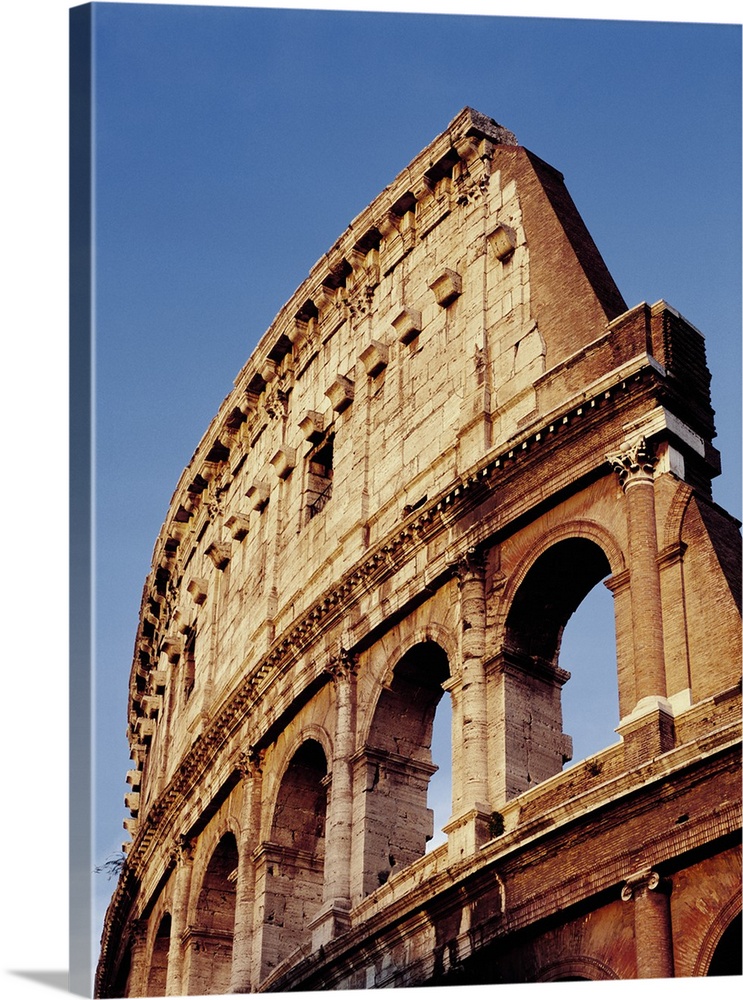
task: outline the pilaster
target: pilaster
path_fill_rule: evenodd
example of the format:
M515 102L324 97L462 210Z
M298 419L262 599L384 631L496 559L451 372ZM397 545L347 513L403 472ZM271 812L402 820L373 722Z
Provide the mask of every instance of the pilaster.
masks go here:
M459 765L459 787L457 814L444 829L448 836L449 856L454 861L472 853L489 838L490 807L488 803L488 725L485 669L484 665L486 622L485 560L482 553L471 548L463 560L455 565L453 571L459 585L460 629L459 633L461 672L449 684L453 703L458 701L460 709L453 717L460 722L461 729L454 736L462 748Z
M182 996L185 991L183 978L184 970L184 957L183 938L187 928L187 922L193 866L193 846L190 840L182 836L177 839L173 849L176 867L171 919L171 927L166 986L166 996Z
M609 457L618 475L625 497L628 532L632 631L636 704L629 716L623 717L617 730L624 740L628 765L632 766L673 747L673 713L667 698L662 608L655 507L654 474L657 458L644 437L640 437L623 452Z
M130 941L130 969L127 986L127 993L131 996L147 996L148 964L147 947L148 925L147 920L141 918L131 922Z
M321 911L311 923L313 951L350 927L351 889L351 861L353 818L353 777L351 760L355 743L356 687L357 660L354 655L342 650L328 663L327 670L333 678L336 700L335 731L332 765L332 779L327 813L323 900Z
M233 943L233 957L229 992L233 994L252 993L253 969L253 941L255 910L255 865L252 853L259 839L260 813L262 789L262 755L251 748L241 753L238 764L243 784L243 803L241 819L242 834L238 854Z

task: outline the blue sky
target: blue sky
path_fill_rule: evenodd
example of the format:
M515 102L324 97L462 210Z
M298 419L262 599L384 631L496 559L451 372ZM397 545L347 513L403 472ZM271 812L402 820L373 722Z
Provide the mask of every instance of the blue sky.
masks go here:
M740 517L741 275L741 37L739 25L317 11L97 3L95 29L97 582L96 741L93 751L96 801L96 864L118 850L124 835L126 693L142 588L157 535L178 477L251 350L297 285L353 218L467 104L511 128L521 143L562 171L570 191L628 304L664 298L706 334L724 475L715 484L716 500ZM39 333L26 360L47 393L61 390L65 360L49 348L38 320ZM48 263L41 208L26 212L19 254ZM692 17L682 4L607 5L633 15ZM46 193L37 157L23 163L33 189L21 206L42 205ZM45 305L35 284L19 305L24 331ZM29 91L44 60L41 51L14 75L16 86ZM112 883L95 876L96 937ZM23 118L17 144L24 151L38 120L35 113ZM544 13L545 4L491 4L491 9ZM47 420L34 436L65 449ZM45 21L21 37L48 41ZM4 423L16 432L18 403ZM44 524L48 513L41 507L29 523ZM473 10L465 4L439 4L436 9ZM46 85L54 92L65 68ZM14 564L26 565L22 547ZM65 409L64 386L56 406Z
M740 32L730 26L429 15L96 4L95 37L98 639L97 862L119 849L127 766L126 693L141 592L156 537L177 479L248 355L287 298L356 214L467 104L514 130L520 142L562 171L574 198L629 305L665 298L706 334L726 474L716 490L719 501L739 513L740 259ZM112 889L99 875L97 897Z

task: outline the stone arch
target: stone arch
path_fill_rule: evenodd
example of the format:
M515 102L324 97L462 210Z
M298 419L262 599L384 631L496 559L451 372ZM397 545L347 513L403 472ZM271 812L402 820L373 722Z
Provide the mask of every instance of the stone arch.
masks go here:
M446 627L436 622L431 622L412 630L403 637L394 647L386 659L385 670L379 681L381 687L389 687L393 681L395 671L399 663L409 652L414 647L424 643L430 643L441 648L447 659L450 669L456 663L458 656L458 649L456 640ZM372 728L373 714L369 721L368 729Z
M381 688L372 717L365 745L356 758L356 785L363 803L363 869L362 894L367 895L386 882L390 875L401 870L425 854L427 841L433 836L433 817L427 803L428 784L436 768L432 763L431 744L435 711L445 690L443 685L450 677L449 658L443 647L428 637L406 646L405 652L393 664L388 684Z
M152 997L165 996L171 933L171 915L167 911L159 921L152 947L147 986L147 995Z
M553 541L535 555L517 583L508 602L504 625L503 645L513 653L557 665L561 636L568 619L595 584L611 572L611 565L602 547L588 536L571 534Z
M310 722L302 727L300 732L277 753L272 761L270 770L274 780L272 790L268 791L265 802L264 829L268 834L268 839L271 840L271 827L273 822L282 783L291 764L296 755L305 743L311 741L319 745L327 763L333 759L333 741L327 729L316 723ZM264 773L264 790L267 776Z
M665 520L664 531L662 541L662 551L680 542L684 519L693 495L693 491L684 481L677 483L677 488L669 505Z
M624 551L614 535L599 523L590 519L581 519L566 522L552 527L543 533L532 543L528 546L527 553L510 573L504 591L499 618L499 630L502 630L516 594L540 558L557 544L573 540L583 540L593 543L602 552L612 576L617 576L625 570L627 564Z
M195 901L193 922L188 934L190 955L189 992L193 994L219 994L229 992L234 932L238 854L237 842L234 834L230 830L221 836L209 859Z
M620 978L616 972L604 962L590 956L578 955L559 959L543 967L535 978L535 982L551 982L580 980L585 981L616 980Z
M321 733L314 731L309 738L306 731L294 747L279 783L272 810L269 840L260 846L256 883L262 886L262 922L261 977L265 976L297 949L309 945L311 940L311 922L321 908L323 897L328 770L328 759L325 748L315 736Z
M570 676L558 663L562 634L569 618L596 584L613 571L622 571L624 561L619 548L608 533L593 521L571 522L545 534L511 575L505 591L496 641L496 654L491 669L495 685L501 691L495 702L503 706L503 759L498 765L503 774L503 788L497 790L496 799L502 794L508 799L557 774L572 757L572 739L563 732L562 689Z
M737 892L720 910L704 938L693 971L694 976L741 975L741 896ZM737 971L727 971L727 967L737 962ZM737 952L734 956L731 950L737 946Z

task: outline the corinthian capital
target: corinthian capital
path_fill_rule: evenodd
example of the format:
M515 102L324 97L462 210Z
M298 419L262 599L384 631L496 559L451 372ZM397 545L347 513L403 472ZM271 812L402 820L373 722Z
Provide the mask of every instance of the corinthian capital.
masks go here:
M248 780L253 778L262 772L263 762L263 752L250 745L245 749L240 751L237 757L235 766L243 779Z
M472 547L467 550L463 557L455 562L452 566L452 573L456 578L460 587L467 581L475 579L483 579L486 567L486 562L484 553L479 549Z
M640 482L652 482L657 458L643 436L623 452L606 456L618 474L620 483L625 491L630 486Z
M325 669L327 673L337 680L355 675L358 668L358 655L348 651L341 647L337 655L332 656L326 665Z

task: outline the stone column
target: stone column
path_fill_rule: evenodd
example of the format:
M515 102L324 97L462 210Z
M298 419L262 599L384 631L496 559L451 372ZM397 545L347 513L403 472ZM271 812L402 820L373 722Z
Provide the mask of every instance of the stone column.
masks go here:
M461 720L461 730L453 736L460 736L461 756L458 774L460 786L457 790L457 800L460 804L459 813L445 828L449 841L449 854L455 861L475 850L490 837L490 807L488 803L488 744L486 678L484 665L486 620L485 563L481 553L471 548L454 569L460 592L460 652L461 678L459 684L452 685L452 698L459 701L460 711L456 714Z
M253 853L259 841L262 786L262 756L252 748L240 755L238 766L243 782L243 804L241 818L241 842L239 846L238 855L231 977L229 990L231 994L252 993L253 945L255 906L255 866Z
M183 982L184 950L182 938L187 928L187 923L193 865L193 845L186 837L180 837L177 842L174 851L176 865L174 891L171 907L171 928L165 996L182 996L185 991Z
M654 470L657 459L643 436L628 451L610 457L626 496L629 550L630 592L634 662L635 706L630 715L622 719L617 730L623 738L628 766L634 766L672 748L674 743L672 710L667 698L660 577L655 513Z
M134 997L147 995L148 989L148 975L149 971L147 957L147 940L148 924L147 920L141 918L132 922L130 940L130 968L127 985L127 994Z
M673 942L670 909L670 884L648 866L633 874L626 880L621 893L622 901L634 903L634 932L638 978L670 978L674 976Z
M352 835L353 819L353 778L352 757L354 748L356 680L357 663L354 656L343 650L327 667L333 678L336 698L335 729L329 800L326 819L323 907L319 915L312 923L312 943L315 950L349 927Z
M626 452L611 458L626 497L628 530L636 694L638 704L646 697L666 697L666 688L660 580L655 516L654 471L656 459L643 437Z

